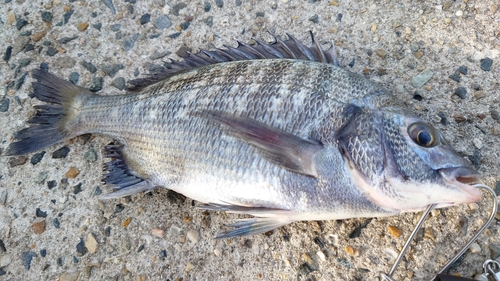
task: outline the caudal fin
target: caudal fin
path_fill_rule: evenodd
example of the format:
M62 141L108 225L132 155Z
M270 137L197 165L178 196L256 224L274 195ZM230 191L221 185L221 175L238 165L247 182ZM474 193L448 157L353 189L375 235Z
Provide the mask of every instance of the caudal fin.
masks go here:
M15 134L15 138L19 141L11 143L5 155L18 155L33 152L70 138L74 136L72 130L66 126L68 121L75 115L71 111L75 104L75 96L83 94L94 94L86 89L75 85L54 75L39 69L32 71L32 76L36 81L32 83L35 97L40 100L49 103L33 107L37 110L36 115L27 122L34 124L30 127L23 129Z

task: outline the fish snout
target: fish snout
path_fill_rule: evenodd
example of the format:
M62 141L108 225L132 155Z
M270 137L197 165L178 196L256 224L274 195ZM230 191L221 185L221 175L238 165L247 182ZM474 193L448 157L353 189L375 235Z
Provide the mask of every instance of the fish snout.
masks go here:
M476 188L469 184L475 183L479 180L480 176L479 172L469 167L463 166L458 167L444 168L437 170L443 178L445 182L457 188L465 193L463 199L458 202L454 202L455 204L464 203L469 203L478 201L481 197L481 192Z

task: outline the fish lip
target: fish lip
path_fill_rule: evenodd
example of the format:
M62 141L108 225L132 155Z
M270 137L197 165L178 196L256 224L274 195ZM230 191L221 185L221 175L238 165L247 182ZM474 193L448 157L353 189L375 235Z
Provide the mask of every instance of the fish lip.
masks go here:
M465 166L456 167L444 168L437 170L440 174L446 183L458 188L465 192L469 195L464 202L454 202L450 204L469 203L478 201L481 197L481 192L476 188L470 185L478 181L480 177L480 173L473 169Z

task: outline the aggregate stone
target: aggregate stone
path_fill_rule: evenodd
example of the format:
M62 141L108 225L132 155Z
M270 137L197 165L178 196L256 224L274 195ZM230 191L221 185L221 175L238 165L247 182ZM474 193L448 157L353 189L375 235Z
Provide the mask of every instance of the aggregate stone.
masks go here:
M490 253L491 258L494 259L498 259L500 256L500 247L492 243L492 244L489 245Z
M80 63L83 67L89 71L89 72L94 73L97 71L97 67L96 67L91 63L84 60L85 61L81 61Z
M85 246L91 254L95 253L96 252L98 247L98 243L94 237L92 233L89 233L85 242Z
M102 25L102 23L95 23L97 24L92 24L92 27L99 31L101 31Z
M385 58L387 54L385 50L380 48L374 51L376 52L376 53L380 58L385 59Z
M30 270L31 266L31 262L34 257L37 257L37 255L36 253L31 251L27 251L22 253L21 258L23 265L26 270Z
M80 74L77 72L72 72L69 76L69 81L74 84L76 85L77 84L80 77Z
M89 90L93 92L97 92L101 90L103 85L103 78L99 76L100 77L93 77L92 80L91 84L89 88Z
M27 162L28 158L28 157L24 155L20 155L22 156L10 157L8 162L10 166L10 167L14 167L25 164Z
M34 46L33 44L29 44L25 47L24 52L28 52L34 50Z
M177 32L169 35L167 36L171 38L174 39L181 35L181 32Z
M457 82L460 82L460 75L458 71L454 72L451 76L450 74L449 78Z
M15 56L24 49L29 42L30 38L26 36L19 36L14 40L14 44L12 46L12 50L11 55L14 56Z
M467 75L468 71L468 68L465 66L459 66L458 71L459 72L464 75Z
M173 15L178 16L179 16L179 12L180 10L185 8L186 6L187 8L187 4L181 2L181 3L176 4L173 6L171 11Z
M52 158L56 159L65 158L70 151L70 148L66 146L63 146L52 153Z
M49 23L52 21L53 17L52 13L47 11L43 11L41 14L42 21Z
M77 26L77 29L81 32L85 31L85 29L86 31L89 25L87 22L81 22L83 23L79 23Z
M467 90L463 87L459 87L456 89L455 90L454 94L455 94L461 98L461 99L465 99L466 98Z
M10 100L9 98L5 97L4 97L0 99L0 112L7 112L9 110Z
M111 64L109 65L105 65L101 68L104 73L112 78L116 75L118 71L125 68L123 64Z
M490 71L493 61L490 58L486 57L486 58L480 60L480 68L485 71Z
M149 22L150 22L150 14L146 13L147 14L142 15L140 19L140 24L143 25Z
M494 187L495 193L498 197L499 195L500 197L500 181L497 181L495 184L495 189Z
M112 0L101 0L105 5L105 6L109 8L113 14L116 14L116 10Z
M12 53L13 46L12 48L12 46L8 46L6 49L5 54L4 52L3 60L5 61L9 61L11 57Z
M180 24L180 27L183 29L181 30L185 30L190 26L190 22L184 22Z
M139 33L136 33L136 34L126 37L123 41L123 47L125 51L128 51L132 49L139 36Z
M309 18L309 22L310 21L316 24L319 23L319 16L317 14L313 15L313 16Z
M41 171L43 172L39 172L37 176L36 176L34 180L36 184L37 183L40 184L44 182L47 178L48 177L48 173L45 171Z
M73 187L73 192L75 195L80 193L82 190L81 188L82 184L83 183L78 183L77 185Z
M196 230L191 230L189 231L188 231L186 235L187 235L188 240L195 244L200 240L200 233Z
M18 90L21 88L25 81L25 79L27 76L28 72L24 72L22 76L17 80L15 85L15 89Z
M111 84L111 85L120 90L124 90L126 86L126 82L124 78L122 77L118 77L114 79L113 80Z
M98 196L102 194L102 191L98 185L94 190L93 192L93 196Z
M116 32L120 30L121 28L121 24L112 24L114 25L110 25L110 30Z
M431 79L434 74L435 73L428 69L426 69L424 70L412 79L412 84L415 88L419 88L421 87Z
M207 26L212 27L213 25L213 16L210 16L204 19L203 20L203 21Z
M165 15L162 15L155 19L155 20L153 23L154 26L158 29L164 29L168 28L173 25L172 24L171 20Z
M10 254L7 254L3 255L0 259L0 267L2 267L2 268L10 264L12 259Z
M73 58L69 56L63 56L56 58L55 63L58 66L62 68L71 68L76 65L76 60Z
M47 213L43 211L39 208L36 208L36 212L35 213L36 217L40 217L45 218L47 217Z
M204 10L205 12L209 12L211 8L211 3L207 1L205 1L204 4Z
M39 221L32 224L32 228L34 233L37 234L42 234L46 229L46 224L45 220L41 220L43 221Z
M476 254L481 252L481 247L478 245L480 244L474 243L470 245L469 250L472 252L470 253L474 253Z
M40 65L40 69L46 72L50 71L49 70L49 66L46 62L42 62Z
M215 0L215 3L218 8L222 8L224 4L223 0Z
M58 50L55 48L51 46L49 46L46 52L46 55L51 56L53 56L58 53Z
M86 254L88 250L87 249L85 246L85 243L83 239L79 239L81 240L77 243L76 247L76 251L79 256L82 256Z
M26 66L30 64L31 60L29 59L23 59L19 60L19 68L25 67Z
M66 44L71 41L77 38L78 38L78 36L74 36L72 37L63 37L57 40L60 44Z
M19 31L20 30L25 26L29 24L29 23L26 19L22 18L21 18L16 21L16 27Z
M72 10L70 10L65 13L64 13L63 17L63 21L62 24L64 24L68 23L71 18L72 14L73 16L74 10L70 9Z
M60 223L58 219L59 218L54 218L53 223L54 227L57 229L61 228L60 227Z
M37 164L41 161L42 161L43 156L45 155L45 151L41 151L41 152L36 153L31 156L31 158L30 162L32 165L36 165Z

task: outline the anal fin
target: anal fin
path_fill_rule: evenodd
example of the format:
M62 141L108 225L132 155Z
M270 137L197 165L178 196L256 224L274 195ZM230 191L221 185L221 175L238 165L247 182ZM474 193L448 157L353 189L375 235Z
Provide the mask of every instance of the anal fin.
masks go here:
M105 169L107 172L103 178L103 182L111 186L116 191L101 196L100 199L112 199L126 196L145 191L151 190L155 188L150 182L134 175L129 169L126 164L125 158L123 157L122 150L123 146L111 144L106 146L106 157L111 158L110 162L105 163Z

